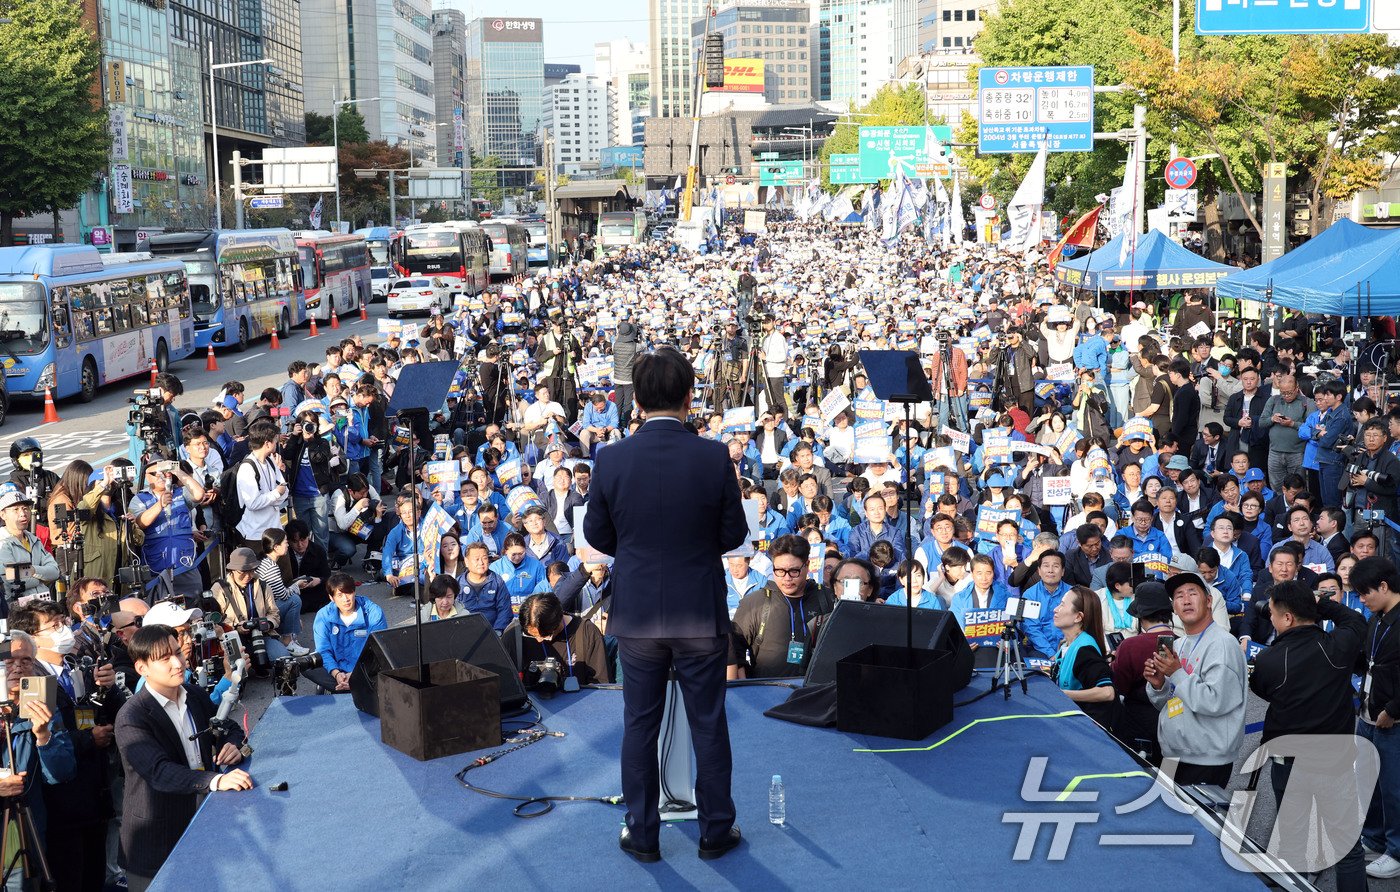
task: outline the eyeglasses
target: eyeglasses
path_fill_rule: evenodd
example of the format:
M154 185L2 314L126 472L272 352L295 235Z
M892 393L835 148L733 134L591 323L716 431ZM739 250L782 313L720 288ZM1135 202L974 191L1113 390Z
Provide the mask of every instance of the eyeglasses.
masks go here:
M114 626L113 631L121 631L129 629L138 628L142 627L142 618L138 617L131 622L122 626Z
M781 568L774 566L773 571L774 575L790 578L800 577L806 573L806 567Z

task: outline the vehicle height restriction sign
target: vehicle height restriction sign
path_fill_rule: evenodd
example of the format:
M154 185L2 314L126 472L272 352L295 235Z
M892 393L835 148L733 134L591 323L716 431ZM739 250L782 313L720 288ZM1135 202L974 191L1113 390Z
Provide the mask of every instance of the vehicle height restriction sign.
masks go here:
M1037 152L1044 141L1051 151L1088 151L1093 149L1093 68L1089 66L1050 66L1043 67L1000 68L988 67L979 71L979 151L986 153Z

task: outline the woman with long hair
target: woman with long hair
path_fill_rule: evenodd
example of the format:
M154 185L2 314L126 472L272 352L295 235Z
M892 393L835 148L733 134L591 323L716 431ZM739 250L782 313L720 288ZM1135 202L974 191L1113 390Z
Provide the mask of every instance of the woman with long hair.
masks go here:
M454 533L448 533L441 536L440 547L440 562L439 575L443 574L458 578L462 577L466 572L466 567L461 548L459 537Z
M1073 586L1064 596L1053 611L1053 623L1063 633L1063 641L1052 666L1052 675L1066 695L1105 729L1111 728L1117 705L1117 694L1112 681L1112 673L1105 657L1106 650L1100 599L1092 590L1083 586Z
M83 575L111 581L116 578L119 561L118 523L110 513L112 500L108 491L109 473L94 475L92 467L82 460L73 460L65 469L49 497L47 520L55 548L72 543L81 536L82 546L82 573L71 567L71 580ZM56 509L61 506L68 512L68 524L61 526L55 522Z
M282 642L293 656L301 656L310 652L298 643L297 638L301 630L301 612L302 602L299 591L299 583L294 581L289 586L284 580L278 559L285 558L290 547L286 531L280 528L268 528L261 537L260 562L257 569L257 576L276 605L280 615L280 625L279 632Z

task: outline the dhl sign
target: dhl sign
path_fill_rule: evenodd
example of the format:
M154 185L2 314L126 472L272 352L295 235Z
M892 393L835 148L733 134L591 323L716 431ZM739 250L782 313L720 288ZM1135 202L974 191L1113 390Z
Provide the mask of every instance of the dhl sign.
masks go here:
M758 58L731 58L725 60L724 73L724 86L709 90L713 92L750 93L763 93L765 80L765 60Z

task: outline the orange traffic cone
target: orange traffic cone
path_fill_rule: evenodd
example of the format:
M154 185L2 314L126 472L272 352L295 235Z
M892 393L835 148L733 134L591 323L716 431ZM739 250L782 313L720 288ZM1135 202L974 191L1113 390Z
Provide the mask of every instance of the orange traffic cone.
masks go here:
M338 321L338 313L333 310L330 316L330 327L333 331L340 327Z
M218 371L219 369L216 361L216 357L212 343L208 345L206 360L206 371Z
M279 338L276 330L274 329L271 334L270 350L280 350L281 348Z
M310 332L308 336L310 338L318 337L318 330L315 317L312 317L310 321Z
M367 321L368 317L367 309L367 305L362 302L360 306L360 317L361 321Z
M51 423L61 421L56 411L51 389L46 387L45 391L43 424Z
M158 371L157 362L153 356L150 361L149 372L150 370L150 386L155 388Z

